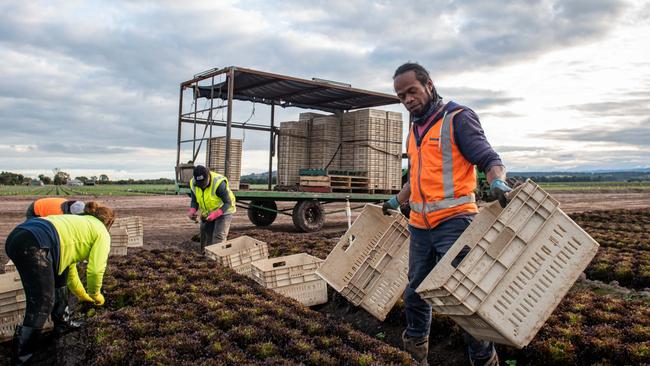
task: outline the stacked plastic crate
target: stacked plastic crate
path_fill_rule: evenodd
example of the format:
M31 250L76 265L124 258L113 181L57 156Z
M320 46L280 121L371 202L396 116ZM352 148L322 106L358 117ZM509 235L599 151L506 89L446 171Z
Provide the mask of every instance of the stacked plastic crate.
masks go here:
M116 218L112 227L113 228L121 228L126 229L127 233L127 247L143 247L143 218L140 216L130 216L132 217Z
M129 237L127 229L123 227L112 226L109 232L111 240L110 256L123 256L127 255Z
M371 109L364 109L343 114L341 132L342 149L341 168L343 170L367 172L369 190L401 190L402 117L402 113Z
M19 274L16 272L14 266L14 270L0 275L0 343L11 339L14 333L16 326L22 324L26 306L26 298ZM52 327L51 319L48 319L44 326L44 330L50 330Z
M307 168L314 169L339 169L341 156L339 147L340 143L340 121L338 117L334 115L324 115L313 113L301 113L299 119L308 123L308 127L309 143L307 148L308 160L308 164Z
M226 138L222 136L207 140L206 158L207 166L213 171L224 174L226 161ZM242 139L231 139L229 159L230 163L228 177L229 185L232 190L238 190L240 185L242 152Z
M299 183L299 171L308 165L308 157L307 153L308 137L308 121L288 121L280 123L280 128L278 140L278 166L277 170L278 178L278 185L283 186L293 186Z

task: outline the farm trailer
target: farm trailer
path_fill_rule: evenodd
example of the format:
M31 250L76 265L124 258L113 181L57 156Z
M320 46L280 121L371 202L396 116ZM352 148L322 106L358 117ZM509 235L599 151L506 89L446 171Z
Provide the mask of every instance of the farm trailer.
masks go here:
M252 223L258 226L271 226L278 214L291 215L296 228L302 231L317 231L323 226L326 214L338 213L342 210L325 211L322 206L334 202L376 203L390 198L392 194L360 193L320 193L293 191L274 191L272 185L273 158L276 152L276 142L279 130L275 122L275 107L287 108L291 107L328 112L340 116L344 112L399 103L399 99L392 95L354 88L349 85L317 79L309 80L239 67L232 66L223 68L207 70L180 84L177 144L176 175L177 193L190 194L189 184L194 166L203 144L213 138L213 127L225 127L226 132L225 165L224 175L228 176L231 166L230 157L232 128L269 133L269 160L267 190L239 190L234 192L238 206L248 209L248 216ZM233 121L233 104L234 100L269 105L271 110L269 124ZM278 209L276 202L296 202L292 209ZM189 149L191 145L191 157L187 163L182 163L181 154ZM184 94L191 93L192 102L189 108L184 108ZM185 137L184 126L191 126L191 137ZM206 105L199 110L197 101L205 97ZM211 151L208 150L206 161L210 160ZM226 118L214 118L218 114ZM363 206L355 206L350 209L357 209Z

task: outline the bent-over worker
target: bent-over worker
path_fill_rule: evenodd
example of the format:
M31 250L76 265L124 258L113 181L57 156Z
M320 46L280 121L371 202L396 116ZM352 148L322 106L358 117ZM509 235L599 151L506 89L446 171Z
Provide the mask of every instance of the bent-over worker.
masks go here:
M505 183L506 170L499 156L487 141L477 115L470 109L452 101L444 102L437 93L427 70L416 63L407 63L396 69L393 79L395 91L401 102L409 112L412 124L407 140L407 152L409 164L409 179L398 195L385 202L383 208L385 214L408 200L411 208L409 223L410 238L408 276L409 281L404 296L407 325L402 337L405 349L422 365L427 365L429 334L432 316L432 307L424 301L416 291L418 287L468 226L478 211L474 195L477 180L475 166L481 171L485 171L491 188L491 193L504 207L506 203L505 193L511 190ZM471 365L498 365L498 359L493 343L476 339L465 333ZM457 265L467 253L466 247L452 264Z
M229 229L232 219L232 215L236 210L234 193L230 190L228 181L226 177L210 170L204 166L199 165L194 168L193 177L190 182L191 194L191 206L188 212L188 217L192 220L197 221L197 211L200 211L201 219L200 233L201 251L203 253L205 246L226 241L228 235Z
M7 255L13 262L20 276L26 296L26 310L22 325L16 327L12 348L12 364L20 365L29 363L35 350L37 340L48 317L52 316L55 334L60 334L70 329L78 328L80 324L71 322L67 306L67 294L66 285L79 299L100 306L104 304L104 298L100 291L110 249L110 236L108 230L111 226L115 217L113 210L90 201L86 206L83 215L55 215L28 220L14 228L7 238L5 246ZM84 260L88 261L86 273L86 290L81 282L75 265ZM65 299L65 302L55 300Z
M53 197L44 198L38 199L31 203L26 212L26 218L29 219L36 217L43 217L51 215L72 214L82 214L84 210L85 205L83 201L71 200L66 200L65 198Z

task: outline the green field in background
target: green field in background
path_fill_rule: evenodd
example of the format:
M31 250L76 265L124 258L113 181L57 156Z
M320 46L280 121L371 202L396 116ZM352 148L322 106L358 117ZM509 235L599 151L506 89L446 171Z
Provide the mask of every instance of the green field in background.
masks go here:
M28 195L43 196L54 195L58 196L75 195L89 195L94 196L117 195L145 195L150 194L161 195L176 194L175 185L171 184L152 185L146 184L141 185L106 185L84 186L56 186L52 185L42 186L0 186L0 196L15 195Z
M89 195L93 196L116 195L165 195L176 194L175 185L171 184L162 184L158 185L152 184L136 184L134 185L107 185L85 186L56 186L52 185L42 186L0 186L0 196L23 195L43 196L52 195L60 196L71 195ZM568 182L546 183L539 183L542 188L555 191L570 190L627 190L631 189L636 190L650 190L650 182ZM252 184L249 189L265 190L268 186L265 184Z
M543 182L538 184L544 189L551 190L627 190L631 189L638 190L650 190L650 182L549 182Z

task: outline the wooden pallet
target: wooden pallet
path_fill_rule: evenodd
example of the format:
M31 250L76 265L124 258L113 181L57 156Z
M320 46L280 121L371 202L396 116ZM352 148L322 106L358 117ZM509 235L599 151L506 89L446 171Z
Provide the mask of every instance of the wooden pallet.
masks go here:
M330 184L333 191L354 192L360 192L368 190L368 177L360 176L352 176L334 175L330 175Z
M300 186L302 187L306 186L317 187L330 187L330 177L328 176L300 176Z

